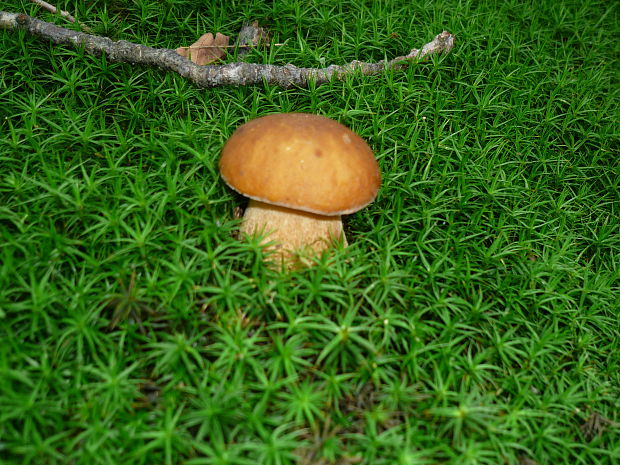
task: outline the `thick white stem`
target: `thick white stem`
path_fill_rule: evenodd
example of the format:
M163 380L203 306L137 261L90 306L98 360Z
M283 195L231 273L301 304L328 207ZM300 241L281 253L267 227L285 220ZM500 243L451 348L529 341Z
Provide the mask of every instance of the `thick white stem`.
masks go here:
M282 260L285 264L297 261L301 258L319 254L331 248L337 241L342 240L346 247L347 243L343 230L341 216L325 216L272 205L251 199L245 212L240 230L242 234L266 236L262 242L269 245L268 250L273 251L270 257L278 261Z

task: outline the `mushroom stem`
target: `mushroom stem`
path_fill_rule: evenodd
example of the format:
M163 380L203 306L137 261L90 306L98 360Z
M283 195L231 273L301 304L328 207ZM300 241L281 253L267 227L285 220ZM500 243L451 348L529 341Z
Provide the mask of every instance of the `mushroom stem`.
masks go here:
M272 258L288 263L302 256L319 254L331 247L335 241L341 240L346 247L347 243L343 230L341 215L328 216L305 212L284 207L268 204L251 198L245 212L239 232L251 235L257 234L265 236L263 243L273 243L266 249L273 252Z

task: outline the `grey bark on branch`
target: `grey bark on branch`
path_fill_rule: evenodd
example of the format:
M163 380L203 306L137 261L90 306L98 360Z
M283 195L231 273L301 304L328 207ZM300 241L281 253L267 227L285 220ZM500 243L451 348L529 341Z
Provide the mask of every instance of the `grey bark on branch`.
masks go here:
M420 49L413 49L406 55L373 63L356 61L343 65L331 65L325 68L300 68L290 64L284 66L239 62L221 65L198 66L170 49L154 48L122 40L117 41L63 28L27 15L0 11L0 29L15 30L24 30L33 35L57 44L83 47L87 53L97 56L104 55L111 61L150 66L174 72L203 88L228 85L239 86L266 83L283 87L306 87L310 81L321 84L359 72L365 75L376 75L389 68L401 68L412 62L420 61L431 55L448 52L454 47L455 37L445 30Z

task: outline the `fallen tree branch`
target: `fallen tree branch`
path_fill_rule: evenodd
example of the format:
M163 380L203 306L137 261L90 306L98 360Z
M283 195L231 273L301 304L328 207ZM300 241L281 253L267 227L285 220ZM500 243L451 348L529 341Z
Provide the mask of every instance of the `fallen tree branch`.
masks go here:
M445 30L420 49L413 49L406 55L373 63L356 61L343 65L332 65L325 68L300 68L290 64L283 66L240 62L221 65L198 66L170 49L154 48L121 40L117 41L59 27L24 14L17 14L0 11L0 29L22 30L56 44L70 45L76 47L83 47L85 51L96 56L105 55L111 62L122 62L156 67L177 73L200 87L213 87L227 85L249 85L263 83L282 86L286 88L296 86L305 87L311 80L320 85L334 78L339 78L359 72L365 75L376 75L388 68L400 68L413 61L419 61L431 55L450 52L454 45L454 36Z

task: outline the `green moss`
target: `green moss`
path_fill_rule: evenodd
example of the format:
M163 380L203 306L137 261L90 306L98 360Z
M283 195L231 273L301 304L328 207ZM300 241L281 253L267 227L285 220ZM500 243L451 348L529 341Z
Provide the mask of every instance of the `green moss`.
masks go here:
M159 47L185 46L205 31L235 35L245 21L258 20L282 46L252 51L248 61L316 67L355 60L376 61L405 53L447 28L459 39L452 54L375 77L354 76L325 86L285 90L270 86L198 89L172 73L108 62L13 31L0 31L0 462L10 464L173 464L326 463L431 464L615 463L619 460L620 364L620 239L618 61L618 9L609 2L433 2L224 2L207 6L203 1L59 2L98 33ZM234 209L243 201L218 178L217 160L224 141L240 123L263 114L287 111L315 112L337 119L363 136L375 151L383 173L383 186L375 203L344 220L351 246L313 268L280 274L263 265L259 241L237 242ZM26 1L7 0L1 8L74 27Z

